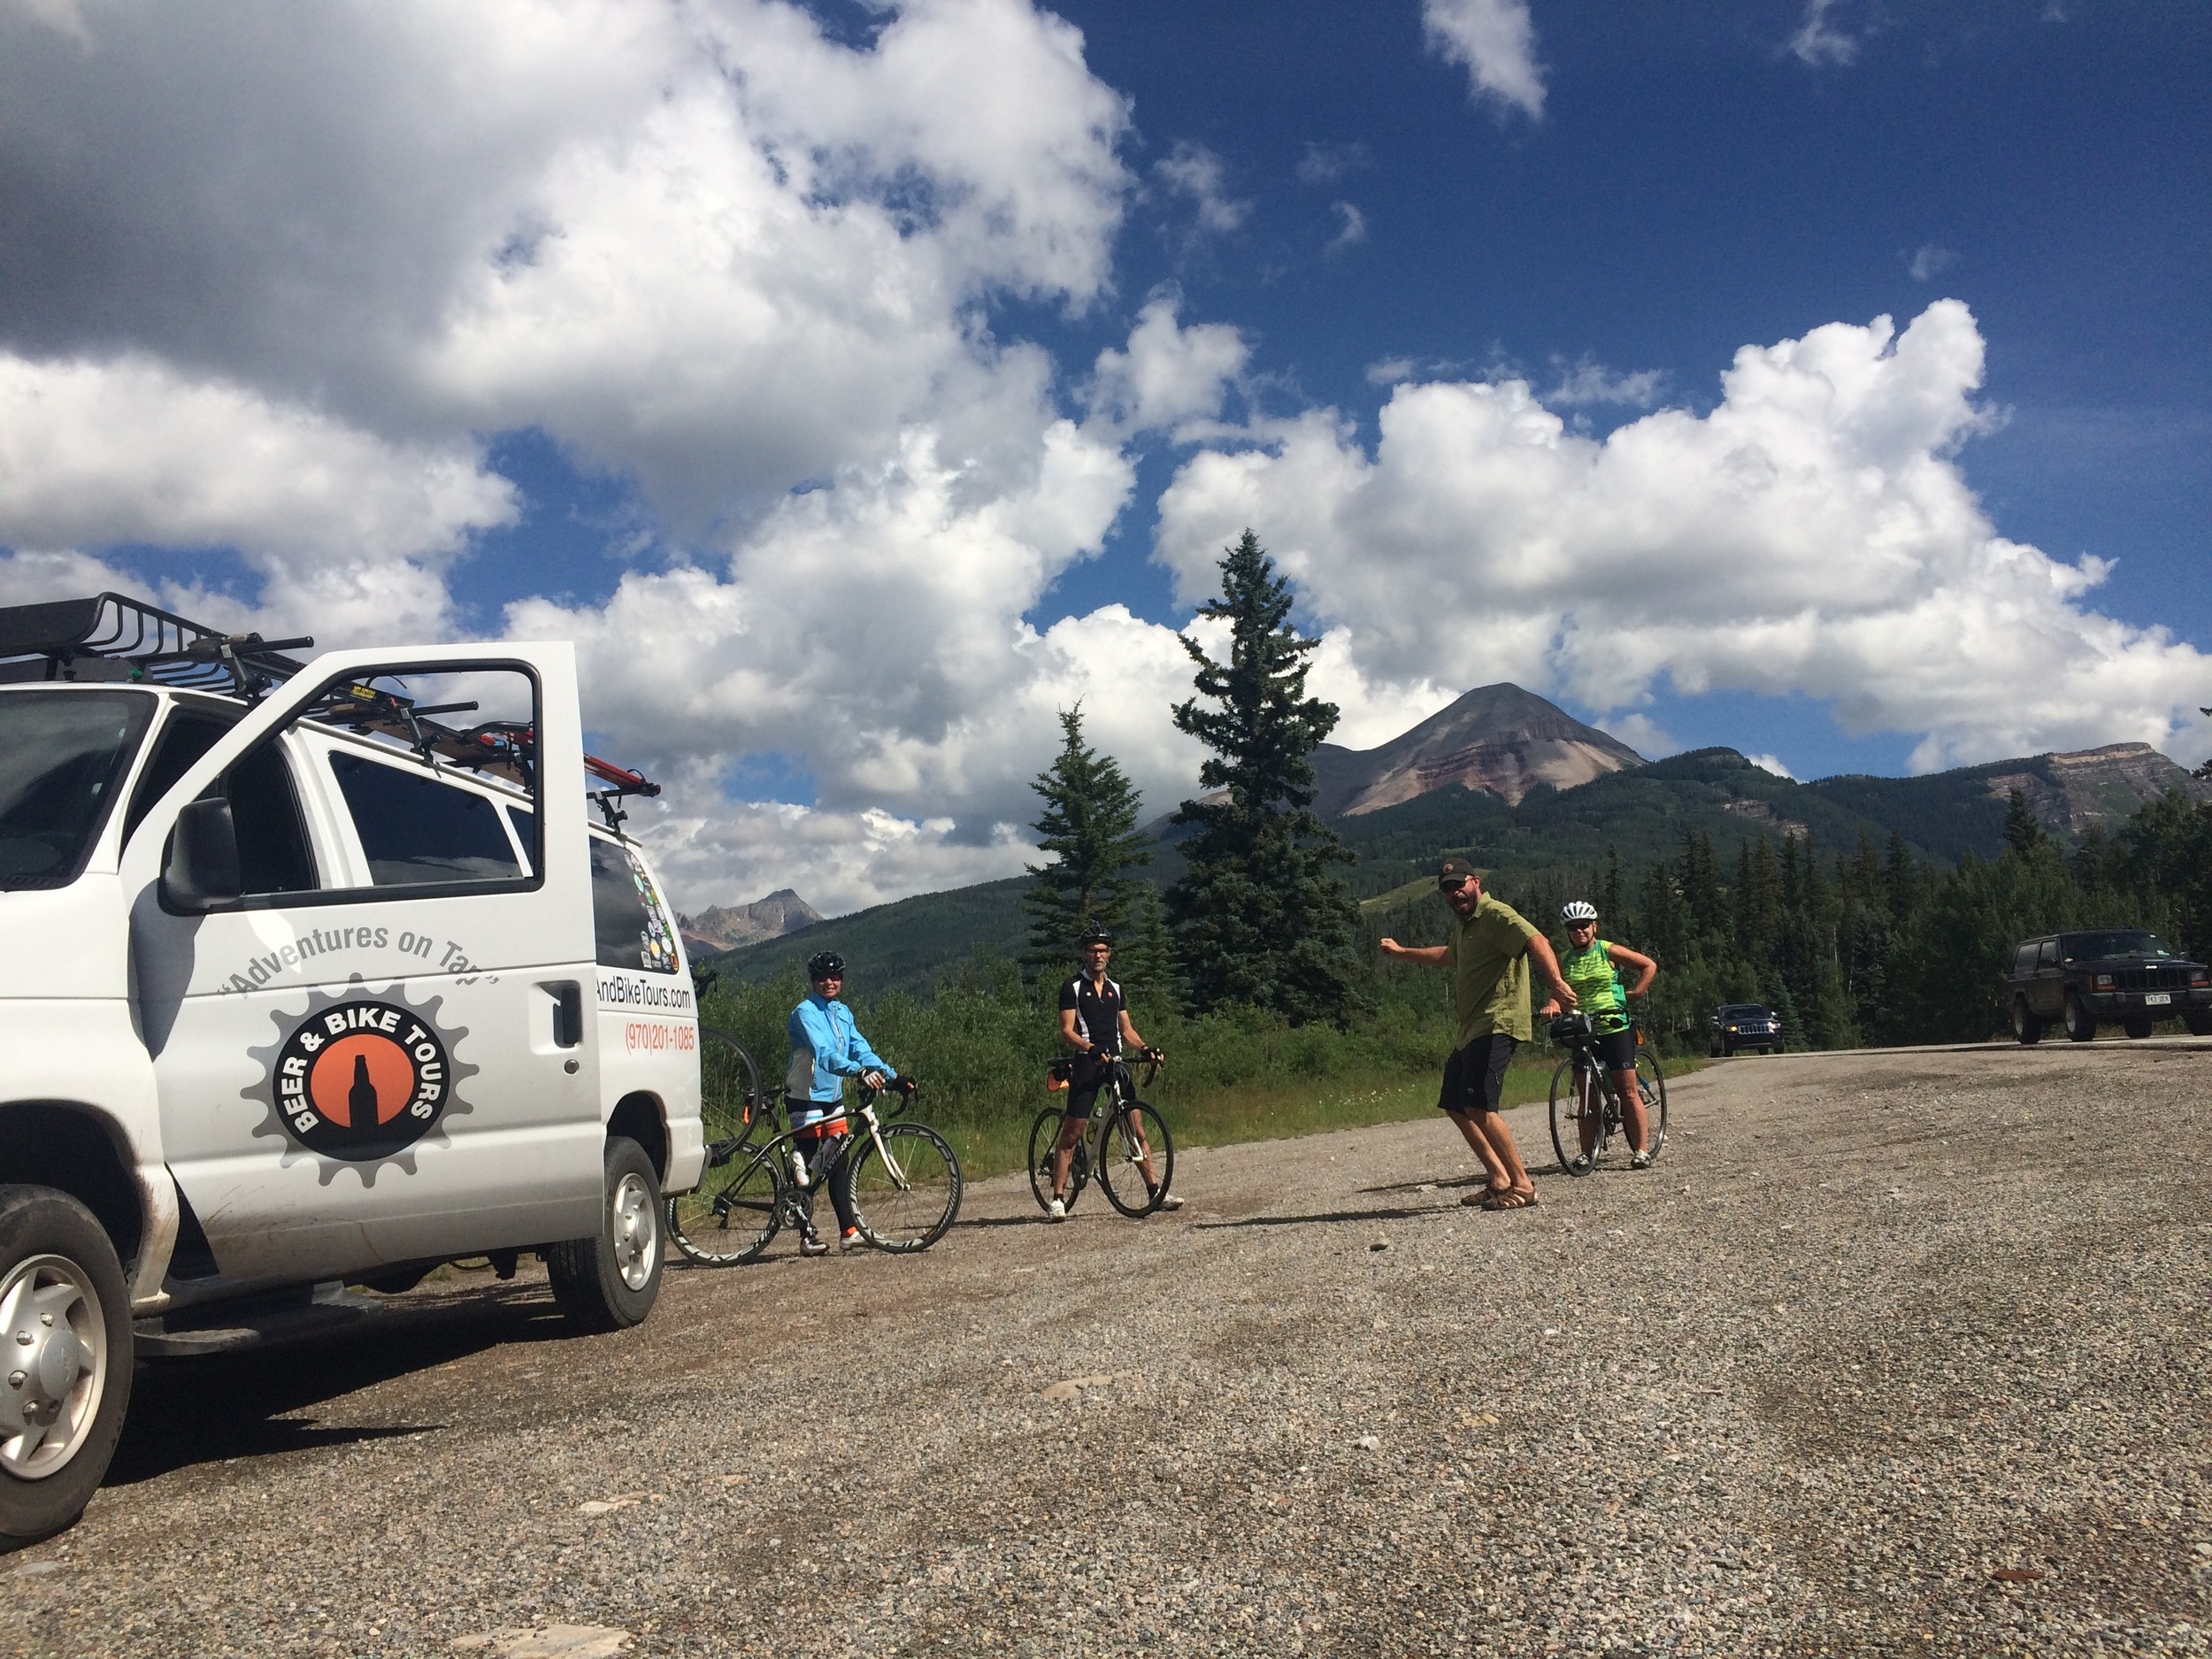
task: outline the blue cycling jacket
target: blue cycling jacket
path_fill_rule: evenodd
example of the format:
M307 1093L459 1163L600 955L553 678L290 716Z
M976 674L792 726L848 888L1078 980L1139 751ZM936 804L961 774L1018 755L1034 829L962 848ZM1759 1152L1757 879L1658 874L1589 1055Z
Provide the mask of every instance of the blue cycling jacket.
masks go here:
M851 1010L841 1002L811 994L798 1004L787 1022L791 1056L785 1085L795 1129L824 1118L843 1100L843 1079L873 1069L889 1079L897 1076L893 1068L873 1051L858 1032Z

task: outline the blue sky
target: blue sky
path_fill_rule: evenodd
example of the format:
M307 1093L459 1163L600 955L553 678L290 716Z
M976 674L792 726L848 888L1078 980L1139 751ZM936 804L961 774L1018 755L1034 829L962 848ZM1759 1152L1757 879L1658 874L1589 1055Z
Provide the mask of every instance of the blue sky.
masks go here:
M830 910L1018 868L1031 777L1073 700L1162 807L1187 786L1196 758L1164 718L1185 679L1176 642L1221 542L1250 521L1296 581L1349 742L1378 742L1473 683L1515 678L1652 751L1717 742L1777 757L1798 775L1906 770L2140 737L2193 764L2212 749L2193 703L2211 700L2212 13L2200 4L1552 4L1529 0L1030 6L1022 0L537 5L317 14L240 1L189 13L88 0L1 9L0 512L0 595L32 599L114 580L204 613L342 641L523 632L578 639L595 734L673 780L653 832L687 902L795 886Z

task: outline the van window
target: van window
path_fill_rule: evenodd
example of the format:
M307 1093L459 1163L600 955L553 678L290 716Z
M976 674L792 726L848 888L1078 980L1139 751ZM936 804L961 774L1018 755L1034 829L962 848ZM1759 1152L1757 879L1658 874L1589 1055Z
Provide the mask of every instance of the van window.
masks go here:
M248 895L314 891L319 883L291 770L282 749L273 744L263 744L233 764L221 784L230 801L241 866L242 893Z
M154 805L218 741L234 722L205 710L175 708L161 729L153 751L134 791L127 816L124 833L126 841Z
M2037 960L2039 966L2056 966L2059 962L2059 941L2055 939L2042 941Z
M2039 948L2037 941L2031 941L2019 948L2016 957L2015 974L2024 975L2032 972L2036 965Z
M597 964L604 966L672 973L679 969L674 937L665 910L642 864L626 848L595 835L589 838Z
M464 882L517 878L522 873L494 802L482 795L447 784L420 767L388 765L362 755L334 750L329 761L377 886Z
M142 691L24 690L0 699L0 752L7 760L7 775L0 780L0 889L36 889L65 887L80 873L112 808L117 792L155 711L155 698Z

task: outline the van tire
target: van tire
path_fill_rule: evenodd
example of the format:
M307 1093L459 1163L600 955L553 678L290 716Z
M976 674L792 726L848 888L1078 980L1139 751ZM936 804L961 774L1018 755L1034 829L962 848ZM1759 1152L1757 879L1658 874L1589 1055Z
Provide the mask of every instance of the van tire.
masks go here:
M0 1373L0 1387L8 1394L6 1422L0 1422L0 1446L19 1446L24 1432L19 1406L28 1393L42 1413L62 1413L25 1468L0 1457L0 1549L18 1548L73 1525L99 1486L113 1456L127 1408L134 1361L134 1331L126 1280L111 1240L87 1207L68 1194L36 1185L0 1185L0 1347L8 1356L8 1370L28 1372L24 1387L12 1387Z
M654 1164L635 1141L611 1135L605 1145L599 1232L594 1236L549 1246L543 1253L552 1292L565 1317L581 1333L600 1333L628 1328L644 1321L657 1298L666 1252L664 1211Z

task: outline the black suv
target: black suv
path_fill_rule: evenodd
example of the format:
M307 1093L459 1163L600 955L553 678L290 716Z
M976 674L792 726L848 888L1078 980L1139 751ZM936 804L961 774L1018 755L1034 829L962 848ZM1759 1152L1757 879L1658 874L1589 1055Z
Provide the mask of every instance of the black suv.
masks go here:
M1784 1048L1779 1018L1765 1006L1755 1004L1721 1005L1711 1018L1710 1052L1713 1056L1732 1056L1742 1048L1756 1048L1764 1054L1778 1053Z
M2130 1038L2148 1038L2157 1020L2178 1016L2193 1035L2212 1034L2212 977L2204 964L2180 958L2154 934L2137 929L2106 929L2062 933L2028 940L2018 948L2007 990L2013 1033L2022 1045L2039 1042L2047 1022L2060 1021L2069 1039L2085 1042L2093 1039L2101 1024L2118 1023Z

